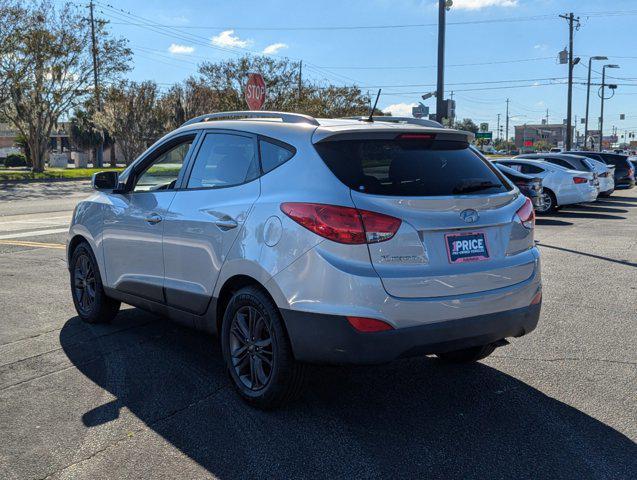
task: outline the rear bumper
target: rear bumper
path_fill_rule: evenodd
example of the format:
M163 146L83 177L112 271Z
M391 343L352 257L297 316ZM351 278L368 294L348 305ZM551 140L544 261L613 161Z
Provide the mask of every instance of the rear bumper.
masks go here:
M615 188L618 189L629 189L634 188L636 184L635 180L628 178L625 178L621 179L617 179L615 183Z
M292 345L296 360L313 363L350 364L378 364L400 358L445 352L491 343L509 337L519 337L532 331L538 323L542 303L506 311L439 322L375 333L360 333L350 326L345 317L289 310L281 310Z

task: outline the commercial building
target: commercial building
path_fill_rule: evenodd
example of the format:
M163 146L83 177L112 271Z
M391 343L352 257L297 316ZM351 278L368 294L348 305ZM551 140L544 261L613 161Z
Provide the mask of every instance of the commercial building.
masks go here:
M517 149L532 148L539 141L547 142L553 147L563 146L566 139L567 126L563 124L549 124L544 123L540 124L527 124L515 126L515 145ZM575 135L573 135L572 139L575 139ZM574 125L572 128L574 133Z

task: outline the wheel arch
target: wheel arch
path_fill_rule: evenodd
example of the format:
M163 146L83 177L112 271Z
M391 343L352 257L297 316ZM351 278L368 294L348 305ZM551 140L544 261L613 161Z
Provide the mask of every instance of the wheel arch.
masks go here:
M257 288L267 295L274 305L279 308L272 294L266 286L253 277L245 274L238 274L226 279L219 291L216 301L216 316L215 325L218 336L221 332L221 327L226 308L233 294L237 291L245 287L252 286Z

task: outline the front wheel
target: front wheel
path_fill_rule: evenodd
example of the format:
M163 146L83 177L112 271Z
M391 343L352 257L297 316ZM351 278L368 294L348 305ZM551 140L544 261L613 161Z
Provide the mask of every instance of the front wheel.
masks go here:
M119 311L120 302L108 297L104 291L97 262L88 243L80 243L73 252L70 263L70 276L72 295L76 310L80 318L87 323L106 323L111 321Z
M245 287L235 293L230 300L224 315L221 334L221 343L224 360L232 383L242 398L248 403L258 408L269 409L278 407L298 397L302 390L304 375L304 366L294 360L289 340L280 313L269 297L258 287Z
M495 344L488 344L486 345L478 346L454 351L437 354L437 357L441 360L448 363L470 363L478 361L487 357L495 350L496 346Z

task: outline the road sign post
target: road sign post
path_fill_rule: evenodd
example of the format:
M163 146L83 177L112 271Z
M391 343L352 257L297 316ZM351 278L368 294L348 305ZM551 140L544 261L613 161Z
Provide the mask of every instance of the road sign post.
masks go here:
M261 74L255 73L248 73L248 80L245 89L244 96L250 110L261 110L266 98L266 88L264 80Z

